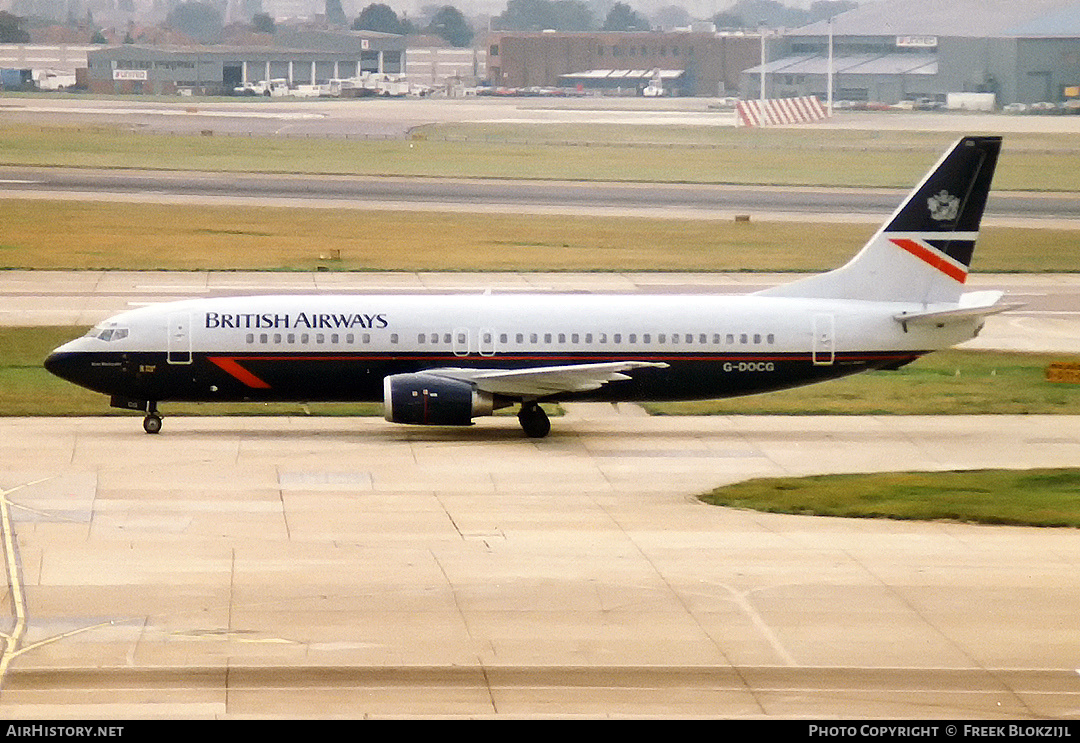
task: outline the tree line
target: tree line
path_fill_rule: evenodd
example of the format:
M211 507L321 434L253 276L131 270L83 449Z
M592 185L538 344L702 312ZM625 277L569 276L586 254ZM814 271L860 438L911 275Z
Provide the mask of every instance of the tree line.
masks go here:
M568 32L610 31L618 32L649 31L654 27L649 19L621 0L609 6L602 22L598 21L593 9L608 7L602 0L508 0L504 11L490 20L491 30L534 32L549 30ZM473 42L475 31L462 12L452 5L442 5L423 23L414 22L403 13L399 16L387 3L368 4L350 24L339 0L325 0L325 16L329 25L396 34L431 34L442 38L454 47L467 47ZM854 0L815 0L808 9L787 6L777 0L737 0L732 7L707 19L720 28L795 27L825 19L858 6ZM211 43L220 35L223 27L223 14L213 1L188 0L173 7L164 24L200 42ZM28 43L29 36L23 27L24 19L0 10L0 43ZM666 28L689 25L692 19L688 11L677 4L658 10L655 17ZM276 25L269 14L257 11L252 18L253 29L272 34Z

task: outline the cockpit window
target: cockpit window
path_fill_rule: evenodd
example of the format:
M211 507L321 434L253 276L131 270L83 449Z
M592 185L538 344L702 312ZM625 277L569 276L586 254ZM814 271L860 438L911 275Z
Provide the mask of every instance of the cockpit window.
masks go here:
M127 337L130 332L127 328L110 326L103 327L99 326L91 329L87 334L89 337L93 337L107 342L120 340Z

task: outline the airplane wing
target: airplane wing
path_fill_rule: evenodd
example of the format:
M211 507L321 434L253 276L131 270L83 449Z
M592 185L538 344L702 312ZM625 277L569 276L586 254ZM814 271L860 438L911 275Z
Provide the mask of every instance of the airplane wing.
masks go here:
M989 316L1021 307L1021 303L998 303L1004 292L997 291L983 291L964 294L956 305L944 309L903 312L894 315L894 319L905 325L945 325L951 323Z
M666 368L668 364L660 362L623 361L586 364L512 369L484 369L444 368L429 370L424 373L472 383L478 390L492 394L525 399L546 397L560 393L592 391L611 381L631 379L624 372L639 368Z

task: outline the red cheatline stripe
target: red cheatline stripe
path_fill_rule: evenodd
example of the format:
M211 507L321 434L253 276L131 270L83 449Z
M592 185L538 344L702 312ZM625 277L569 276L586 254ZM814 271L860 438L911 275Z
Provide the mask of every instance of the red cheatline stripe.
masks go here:
M965 283L967 271L950 263L940 256L914 240L903 238L892 238L891 242L901 248L922 260L960 283Z
M224 357L209 357L210 362L211 361L223 370L249 387L259 389L270 389L270 385L253 374L238 364L234 358Z

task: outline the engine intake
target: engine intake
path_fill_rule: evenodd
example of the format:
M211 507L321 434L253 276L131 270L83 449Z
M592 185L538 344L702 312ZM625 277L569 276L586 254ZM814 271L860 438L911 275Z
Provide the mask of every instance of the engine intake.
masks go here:
M384 380L384 417L391 422L409 424L432 425L470 425L474 417L492 415L495 406L492 395L476 390L470 383L426 373L388 375Z

